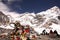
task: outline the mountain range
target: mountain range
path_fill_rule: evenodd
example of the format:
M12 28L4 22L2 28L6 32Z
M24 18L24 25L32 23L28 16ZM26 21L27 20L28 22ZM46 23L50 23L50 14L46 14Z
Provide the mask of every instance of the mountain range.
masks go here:
M46 10L47 11L43 11L35 14L34 12L32 13L24 12L26 13L20 14L13 12L3 12L9 19L9 23L16 22L14 21L18 21L22 24L21 25L27 26L25 25L30 25L30 27L31 27L39 34L45 29L48 33L50 30L54 30L52 31L57 30L60 35L60 27L59 29L60 25L60 8L56 6L55 6L51 8ZM7 25L7 27L3 26L5 27L0 26L1 28L12 29L14 28L10 26L14 26L12 25Z

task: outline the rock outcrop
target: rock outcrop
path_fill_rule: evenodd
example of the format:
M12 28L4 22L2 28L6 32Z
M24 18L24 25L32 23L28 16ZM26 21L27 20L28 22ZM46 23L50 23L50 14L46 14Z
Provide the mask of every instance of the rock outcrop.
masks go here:
M9 22L9 18L4 14L2 14L4 13L0 11L0 25L7 25Z

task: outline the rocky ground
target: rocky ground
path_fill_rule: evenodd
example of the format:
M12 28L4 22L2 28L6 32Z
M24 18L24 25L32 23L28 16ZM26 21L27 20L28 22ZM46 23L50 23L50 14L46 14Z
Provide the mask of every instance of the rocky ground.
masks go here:
M41 35L35 40L60 40L60 38L50 38L49 36L45 35ZM0 40L12 40L8 37L10 36L6 36L5 38L0 38ZM40 38L39 39L39 37L40 37Z
M60 38L57 37L53 38L49 37L49 35L37 35L39 36L35 39L38 40L60 40ZM8 29L10 30L6 29L4 29L0 28L0 35L3 34L1 33L10 33L12 30ZM11 40L10 37L10 35L8 34L7 36L3 37L0 36L0 39L1 40ZM1 30L2 30L2 31L1 32Z
M9 36L10 32L14 31L10 29L6 29L0 28L0 40L10 40ZM5 35L4 36L3 38L3 33L4 34L7 34Z

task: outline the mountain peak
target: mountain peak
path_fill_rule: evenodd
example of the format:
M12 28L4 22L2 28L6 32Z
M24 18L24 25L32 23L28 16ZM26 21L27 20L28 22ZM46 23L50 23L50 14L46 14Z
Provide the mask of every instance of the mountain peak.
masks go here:
M59 7L58 6L54 6L54 7L51 8L53 9L59 9Z
M51 8L51 10L58 11L60 11L60 8L56 6L55 6Z
M60 12L60 8L56 6L53 7L45 11L44 10L44 14L58 14L59 16Z

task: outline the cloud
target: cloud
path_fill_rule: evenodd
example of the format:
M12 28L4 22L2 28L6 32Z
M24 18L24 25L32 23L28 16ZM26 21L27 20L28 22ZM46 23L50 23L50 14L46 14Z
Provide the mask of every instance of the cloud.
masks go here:
M0 0L0 2L2 2L6 4L11 4L15 2L20 2L20 3L24 1L22 0Z
M22 2L22 0L0 0L0 11L10 11L11 12L15 11L16 12L20 11L20 10L23 10L21 9L21 5L20 4ZM17 11L17 10L19 10Z
M7 0L10 1L23 1L21 0Z
M21 4L22 0L7 0L8 2L6 3L11 4L15 2L20 2Z
M0 0L0 3L2 1L6 1L10 2L15 1L21 1L22 3L22 0Z
M10 10L4 3L0 2L0 11L9 11ZM0 1L1 1L2 0L0 0Z

